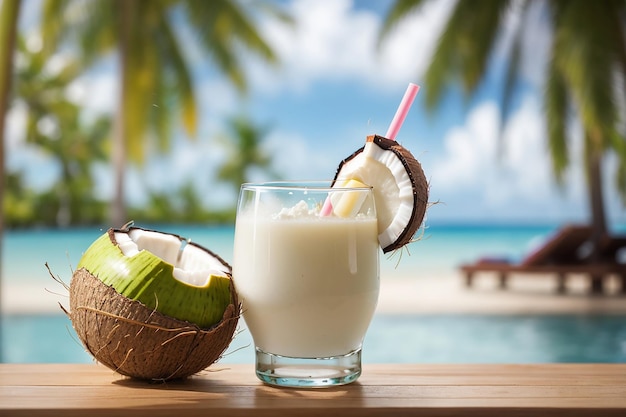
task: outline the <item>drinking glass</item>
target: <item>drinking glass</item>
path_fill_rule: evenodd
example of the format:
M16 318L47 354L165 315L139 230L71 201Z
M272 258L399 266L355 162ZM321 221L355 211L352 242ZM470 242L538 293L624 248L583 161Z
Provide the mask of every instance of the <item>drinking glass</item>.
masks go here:
M375 204L371 187L331 188L329 182L273 182L242 184L237 208L233 268L233 279L242 303L243 317L254 341L256 358L256 375L263 381L272 385L296 387L320 387L346 384L355 381L361 373L361 351L363 340L375 310L379 293L379 248ZM329 215L320 214L322 207L331 200L337 209Z

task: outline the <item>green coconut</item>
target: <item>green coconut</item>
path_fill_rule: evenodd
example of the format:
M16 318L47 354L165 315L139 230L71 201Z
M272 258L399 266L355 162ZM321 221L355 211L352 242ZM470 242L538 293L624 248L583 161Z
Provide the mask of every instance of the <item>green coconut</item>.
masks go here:
M176 235L133 227L125 229L110 229L96 240L84 253L70 282L70 318L81 341L95 359L121 374L141 379L164 380L187 377L204 369L219 359L232 340L238 321L240 307L232 279L231 268L222 258L205 248Z

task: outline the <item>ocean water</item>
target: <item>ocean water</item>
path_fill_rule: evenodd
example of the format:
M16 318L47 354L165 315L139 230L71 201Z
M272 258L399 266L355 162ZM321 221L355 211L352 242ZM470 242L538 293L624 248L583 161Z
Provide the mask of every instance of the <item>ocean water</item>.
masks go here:
M376 315L369 329L363 344L363 362L368 363L621 363L626 363L626 316L576 315L557 316L459 315ZM2 317L3 342L1 355L4 362L17 363L89 363L94 361L83 349L75 334L67 317L58 314L37 316L23 315ZM244 324L219 363L254 363L254 353L251 337Z
M451 315L391 315L377 314L364 341L364 362L446 363L619 362L626 362L626 316L527 316ZM430 225L421 240L409 245L408 251L381 258L381 280L402 278L426 279L453 273L460 264L484 256L506 257L512 260L518 259L555 231L556 227L547 225ZM94 228L60 230L33 230L9 231L5 237L2 270L2 289L24 285L44 291L48 288L57 288L45 266L46 262L54 274L69 284L72 271L83 252L105 230ZM0 360L4 362L56 363L91 362L91 357L85 353L68 320L53 301L46 309L55 313L37 315L27 314L5 314L0 320ZM179 234L207 247L222 256L227 262L232 261L233 227L159 226L158 229ZM254 354L250 334L243 328L221 361L225 363L252 363Z
M381 279L393 279L397 277L426 277L452 273L463 262L470 261L483 256L504 256L514 260L521 257L555 230L555 226L445 225L430 225L417 242L410 243L404 250L381 256ZM73 269L78 262L84 250L106 230L95 227L75 229L33 229L6 232L1 268L4 285L36 284L49 285L52 280L44 264L49 265L52 272L68 282ZM207 247L230 263L232 259L234 228L230 226L157 226L158 230L175 233ZM149 229L151 225L138 225Z

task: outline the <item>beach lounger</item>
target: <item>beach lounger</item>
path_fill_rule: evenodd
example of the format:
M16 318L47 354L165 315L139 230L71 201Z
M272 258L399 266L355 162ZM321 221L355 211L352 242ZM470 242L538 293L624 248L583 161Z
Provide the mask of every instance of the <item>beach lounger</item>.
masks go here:
M594 293L602 293L604 285L603 280L614 274L620 281L622 294L626 294L626 261L618 259L621 250L626 250L626 236L608 236L602 240L599 259L593 262L589 261L591 230L590 226L572 225L567 225L556 232L542 245L530 253L519 263L510 262L505 259L489 258L483 258L474 263L462 265L460 269L464 272L466 286L471 287L476 273L485 272L495 273L498 277L500 288L506 288L508 278L512 273L543 275L557 275L557 291L561 293L566 292L566 282L568 275L575 274L586 275L590 282L590 290Z

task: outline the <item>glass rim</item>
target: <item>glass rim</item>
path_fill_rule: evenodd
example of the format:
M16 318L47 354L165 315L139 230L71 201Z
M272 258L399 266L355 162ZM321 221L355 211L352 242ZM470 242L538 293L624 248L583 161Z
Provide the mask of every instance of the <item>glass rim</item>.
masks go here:
M246 182L241 185L241 190L300 190L305 191L309 190L314 191L357 191L364 191L373 190L372 186L367 185L352 187L340 186L333 186L335 180L284 180L279 181L255 182Z

